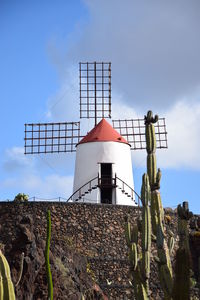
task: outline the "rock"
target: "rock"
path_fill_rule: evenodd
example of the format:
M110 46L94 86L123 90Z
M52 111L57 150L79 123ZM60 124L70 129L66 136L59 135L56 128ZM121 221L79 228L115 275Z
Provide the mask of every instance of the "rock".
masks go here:
M105 295L111 300L134 299L133 292L133 287L128 283L131 278L128 250L124 236L124 216L129 214L131 218L131 224L135 224L137 218L141 213L140 209L131 207L108 205L78 204L80 203L36 203L17 204L9 203L0 204L0 243L5 244L5 254L10 264L13 281L16 282L19 274L21 253L25 252L23 276L20 283L16 290L17 300L32 300L47 299L47 283L44 254L46 242L46 211L48 207L52 213L52 232L50 250L50 261L53 279L54 289L54 299L58 300L63 299L76 300L80 298L83 291L91 291L93 299L107 299ZM150 287L152 292L151 299L163 299L163 295L160 287L157 266L152 258L156 253L156 244L152 242L151 275ZM177 248L177 217L171 208L166 209L171 218L166 231L168 235L168 228L174 233L175 245L174 254ZM193 238L190 243L196 243L191 247L194 249L193 258L195 263L200 246L198 240ZM108 288L106 280L113 283ZM93 276L98 286L94 286ZM100 287L103 295L99 290Z

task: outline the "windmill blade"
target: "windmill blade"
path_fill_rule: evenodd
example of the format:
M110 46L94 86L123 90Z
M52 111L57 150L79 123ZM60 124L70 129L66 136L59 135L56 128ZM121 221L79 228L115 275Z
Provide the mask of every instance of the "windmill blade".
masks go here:
M60 123L43 123L25 124L25 154L31 154L50 153L71 152L75 152L76 150L75 146L79 141L81 137L80 134L80 122L64 122Z
M95 119L95 126L98 119L107 118L111 118L111 62L79 62L80 84L80 118L91 118Z
M145 119L133 119L125 120L127 119L123 120L112 120L113 124L113 128L117 130L128 142L131 146L131 150L137 150L146 149L145 127L144 120ZM159 118L156 124L154 124L155 130L157 148L159 149L164 148L168 148L167 139L167 133L166 129L165 118Z

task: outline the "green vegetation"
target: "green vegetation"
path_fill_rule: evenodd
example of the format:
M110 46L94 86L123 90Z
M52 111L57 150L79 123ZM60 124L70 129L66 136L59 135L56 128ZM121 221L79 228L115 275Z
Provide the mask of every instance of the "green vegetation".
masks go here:
M165 221L168 225L171 221L171 216L164 216L164 210L162 204L160 192L160 188L161 172L159 168L157 171L156 153L156 141L154 123L158 121L158 116L153 117L152 111L148 111L145 117L146 148L147 152L147 174L143 175L141 194L142 206L142 235L141 233L142 254L138 255L138 231L140 227L135 225L132 229L128 220L125 230L127 244L129 248L131 267L133 274L133 282L136 299L149 299L150 258L151 246L151 235L156 242L157 254L155 261L157 262L160 282L164 295L164 300L184 300L189 299L190 287L190 261L189 234L187 226L192 214L189 210L187 201L183 203L183 206L179 205L177 209L178 213L178 221L179 247L176 254L175 276L173 276L171 261L170 256L174 247L174 238L172 232L168 232L169 237L167 242L164 226ZM151 218L150 216L151 209Z
M17 202L28 202L29 198L29 195L27 195L23 193L19 193L15 196L14 201Z
M1 251L0 249L0 299L3 300L15 300L15 296L14 287L11 278L10 272L10 268L8 263L5 257Z
M15 285L16 288L19 284L21 280L23 272L24 260L24 252L22 252L21 257L20 266L20 270L18 279Z
M175 275L173 291L173 299L178 299L185 300L190 299L190 288L191 284L190 275L190 255L189 240L188 221L192 216L193 214L189 211L188 204L187 202L183 202L183 205L178 205L177 209L178 217L178 223L179 243L179 247L176 253Z
M47 213L47 233L46 242L45 255L46 271L47 275L48 289L48 300L53 300L53 286L51 270L50 266L49 257L50 246L51 232L51 217L50 210L48 210Z
M150 265L151 236L151 216L149 204L151 194L149 182L148 175L144 174L143 176L142 191L141 189L143 207L142 208L142 226L135 225L132 229L129 220L127 220L125 231L127 244L129 248L129 255L134 278L133 283L136 299L146 300L148 299L149 289ZM140 232L142 249L140 254L140 249L138 241L138 231Z

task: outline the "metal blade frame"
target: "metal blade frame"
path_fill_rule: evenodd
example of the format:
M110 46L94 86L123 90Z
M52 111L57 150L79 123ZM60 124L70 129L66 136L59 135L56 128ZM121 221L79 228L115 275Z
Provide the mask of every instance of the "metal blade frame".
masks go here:
M95 126L97 123L98 119L107 118L111 118L111 62L79 62L80 84L80 118L91 118L95 119Z
M31 154L50 153L71 152L75 152L77 143L79 142L81 137L80 134L80 122L62 122L60 123L39 123L25 124L25 154Z
M131 150L141 150L146 149L146 145L145 128L144 119L126 119L122 120L112 120L113 124L113 128L119 132L121 136L123 136L131 146ZM164 149L168 148L167 137L167 133L166 129L165 118L159 118L157 123L155 125L154 123L155 130L157 149L159 149L164 148Z

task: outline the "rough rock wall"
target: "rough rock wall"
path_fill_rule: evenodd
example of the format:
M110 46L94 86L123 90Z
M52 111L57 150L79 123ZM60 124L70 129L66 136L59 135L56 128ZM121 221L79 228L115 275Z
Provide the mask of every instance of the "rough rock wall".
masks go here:
M19 265L21 253L25 251L25 264L21 282L17 290L18 299L45 299L47 291L45 276L44 257L43 251L45 247L46 229L46 212L48 207L51 211L52 223L51 257L52 269L54 284L54 299L79 299L80 293L91 288L92 284L91 277L98 284L107 295L109 299L133 299L133 288L130 283L131 279L131 275L129 269L128 250L126 244L124 234L124 219L125 215L130 215L133 224L140 214L140 209L136 207L92 204L36 202L22 203L5 203L0 202L0 243L5 245L5 253L10 263L14 281L16 281ZM153 299L162 299L162 293L159 288L156 266L153 260L155 250L153 247L151 268L152 268L150 285ZM167 225L174 232L177 245L176 218L176 214L171 211L167 211L171 218ZM69 278L69 282L65 282L64 278Z

